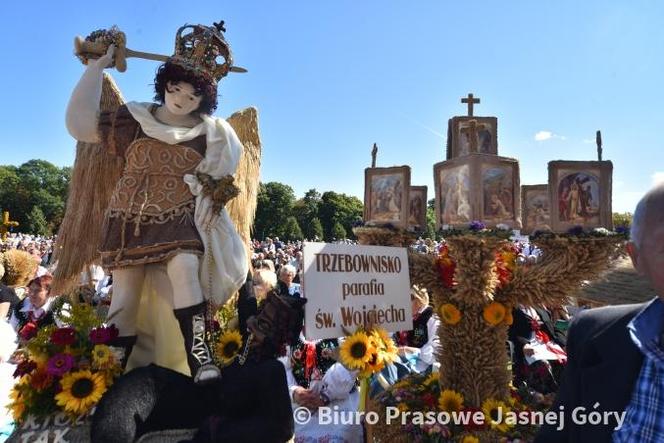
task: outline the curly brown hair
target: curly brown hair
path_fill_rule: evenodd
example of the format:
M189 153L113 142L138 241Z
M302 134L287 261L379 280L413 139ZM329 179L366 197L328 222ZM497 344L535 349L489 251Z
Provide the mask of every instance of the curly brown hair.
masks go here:
M167 62L160 66L155 77L155 94L154 99L158 104L163 104L165 99L165 90L168 82L176 83L185 82L191 84L197 93L201 95L202 99L197 112L210 115L217 109L217 84L213 81L205 78L179 65L169 62Z

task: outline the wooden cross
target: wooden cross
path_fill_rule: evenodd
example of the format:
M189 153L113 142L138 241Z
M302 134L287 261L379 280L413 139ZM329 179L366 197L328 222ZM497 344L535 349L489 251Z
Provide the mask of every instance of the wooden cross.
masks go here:
M474 104L478 104L480 103L480 99L478 98L474 98L473 94L469 93L467 97L461 99L461 102L468 105L468 116L473 116L473 110Z
M374 142L373 147L371 152L372 158L372 160L371 167L374 168L376 167L376 158L378 150L377 144L375 143Z
M601 131L599 130L597 131L596 132L596 141L597 147L598 161L602 161L602 142Z
M19 223L15 221L10 221L9 213L8 211L4 211L3 213L3 217L2 224L0 224L0 236L3 241L6 240L8 232L9 232L10 228L14 227L19 225Z
M473 119L468 121L469 126L461 128L460 132L467 135L469 142L469 153L478 152L478 130L482 129L483 125L478 124L477 120Z

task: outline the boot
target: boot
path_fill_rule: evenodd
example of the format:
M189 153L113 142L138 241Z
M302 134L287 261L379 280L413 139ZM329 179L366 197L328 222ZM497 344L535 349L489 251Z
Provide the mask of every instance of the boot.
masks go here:
M137 340L137 336L123 336L117 337L109 342L109 346L113 348L117 348L123 350L123 356L121 360L121 366L123 370L126 368L127 362L130 355Z
M188 364L193 378L196 383L204 383L219 378L221 375L219 370L214 364L208 347L205 340L205 320L206 302L199 303L201 304L174 310L174 314L179 324L184 339L184 343Z

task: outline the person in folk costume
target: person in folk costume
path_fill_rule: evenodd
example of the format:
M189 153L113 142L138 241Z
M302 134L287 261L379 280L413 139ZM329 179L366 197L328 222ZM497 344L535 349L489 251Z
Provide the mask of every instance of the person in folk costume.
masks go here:
M436 358L436 353L439 349L439 342L437 331L440 320L429 304L429 296L427 290L414 285L411 289L411 300L413 312L413 329L408 331L403 331L395 334L395 341L398 347L398 352L404 363L413 371L420 373L427 371L431 368Z
M233 68L230 49L222 34L225 30L222 22L211 27L201 25L181 27L177 32L175 54L159 68L155 80L155 103L130 102L113 112L99 112L104 69L113 64L114 46L109 46L107 53L95 61L91 61L72 94L67 111L67 127L71 135L81 142L102 144L107 150L123 158L124 168L106 210L100 248L102 265L112 271L114 285L109 317L119 330L120 335L114 344L125 349L125 364L136 340L136 322L142 286L148 267L158 264L165 265L168 279L172 288L174 313L183 336L189 370L196 381L205 381L219 377L205 340L205 294L222 303L244 283L248 270L248 262L243 244L224 206L235 190L232 182L243 148L234 130L225 120L211 116L217 105L217 82Z

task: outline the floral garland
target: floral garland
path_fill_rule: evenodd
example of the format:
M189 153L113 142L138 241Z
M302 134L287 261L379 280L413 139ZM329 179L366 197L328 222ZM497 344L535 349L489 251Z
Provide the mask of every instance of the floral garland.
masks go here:
M121 351L117 352L108 345L119 334L114 325L105 326L90 305L81 303L70 306L62 304L55 312L56 317L68 326L62 327L50 325L40 329L26 345L22 360L18 365L14 375L17 381L10 394L11 402L9 407L16 422L23 422L30 414L41 419L55 412L64 412L76 418L83 416L89 413L107 389L122 372L120 363L122 358Z
M396 407L402 412L416 411L425 413L429 412L437 414L444 413L462 418L455 423L452 419L448 424L436 423L415 424L414 420L406 424L399 423L400 434L405 432L408 436L408 440L424 443L463 442L467 443L483 441L488 432L498 432L501 442L531 441L537 429L529 424L522 424L532 411L546 412L544 405L538 404L530 392L524 388L518 390L511 386L511 395L507 402L489 398L485 400L479 409L467 407L461 394L450 389L442 390L438 381L439 373L432 374L415 374L405 377L377 396L375 401L383 412L388 407ZM388 435L379 435L381 441L389 439ZM392 434L394 429L381 429ZM520 420L511 420L518 416Z

